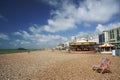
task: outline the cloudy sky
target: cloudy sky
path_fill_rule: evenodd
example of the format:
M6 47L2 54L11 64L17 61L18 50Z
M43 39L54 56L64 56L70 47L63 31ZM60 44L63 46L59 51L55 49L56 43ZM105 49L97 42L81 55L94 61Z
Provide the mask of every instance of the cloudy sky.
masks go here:
M0 48L16 48L20 47L29 48L38 48L36 49L43 48L47 48L54 47L59 43L67 42L73 40L76 35L77 38L86 37L84 36L89 35L95 38L97 34L107 29L110 29L114 27L119 27L120 25L120 1L118 0L1 0L0 3Z

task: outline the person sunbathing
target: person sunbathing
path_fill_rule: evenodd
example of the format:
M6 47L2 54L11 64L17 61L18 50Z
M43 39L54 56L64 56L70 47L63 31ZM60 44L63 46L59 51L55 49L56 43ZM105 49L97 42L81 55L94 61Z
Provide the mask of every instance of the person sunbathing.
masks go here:
M110 65L111 61L107 58L105 57L104 59L103 57L100 65L93 65L92 69L97 71L100 70L102 74L103 73L106 71L110 70Z

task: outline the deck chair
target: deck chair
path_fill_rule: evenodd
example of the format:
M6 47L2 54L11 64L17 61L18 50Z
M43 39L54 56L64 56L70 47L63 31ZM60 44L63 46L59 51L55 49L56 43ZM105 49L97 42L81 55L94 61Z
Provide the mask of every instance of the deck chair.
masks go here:
M96 71L101 73L108 72L109 71L110 73L110 65L111 61L107 58L102 58L101 64L99 65L93 65L92 69Z

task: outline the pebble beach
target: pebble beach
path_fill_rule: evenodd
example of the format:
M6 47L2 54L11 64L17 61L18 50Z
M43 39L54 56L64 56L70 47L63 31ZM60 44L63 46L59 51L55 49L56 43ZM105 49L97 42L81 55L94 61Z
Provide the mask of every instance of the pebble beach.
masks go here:
M45 50L41 51L34 51L27 53L29 52L10 54L4 54L0 55L0 80L120 80L120 57L116 56L112 56L111 54L97 54L99 53L93 54L71 54L66 51L59 51L55 50L55 51L48 50ZM100 61L102 57L106 57L110 59L111 61L110 69L110 73L106 73L102 74L92 70L92 66L96 64L100 64Z

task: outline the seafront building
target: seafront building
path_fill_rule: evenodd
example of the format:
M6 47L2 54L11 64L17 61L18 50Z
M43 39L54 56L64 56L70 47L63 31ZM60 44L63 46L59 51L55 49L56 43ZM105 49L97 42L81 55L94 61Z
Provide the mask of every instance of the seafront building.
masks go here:
M99 44L109 43L110 44L117 45L115 46L120 47L120 27L116 27L118 28L115 28L108 30L103 31L103 33L99 34Z

